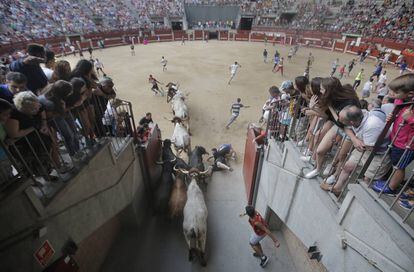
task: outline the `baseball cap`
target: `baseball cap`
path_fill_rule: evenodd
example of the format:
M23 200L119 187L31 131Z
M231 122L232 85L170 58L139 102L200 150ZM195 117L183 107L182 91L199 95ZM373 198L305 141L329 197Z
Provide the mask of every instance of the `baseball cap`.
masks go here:
M292 89L293 87L293 82L289 80L285 80L287 81L283 81L280 87L280 90L284 91L284 90L288 89Z

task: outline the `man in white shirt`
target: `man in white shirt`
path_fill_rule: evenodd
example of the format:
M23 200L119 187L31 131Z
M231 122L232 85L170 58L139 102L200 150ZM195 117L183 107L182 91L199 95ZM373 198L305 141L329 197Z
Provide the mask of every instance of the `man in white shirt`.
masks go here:
M235 63L230 66L230 70L231 74L230 81L229 79L228 84L229 86L232 80L236 74L239 67L241 68L241 65L236 61Z
M163 71L166 71L168 69L166 67L168 62L163 55L161 60L160 64L161 63L163 67Z
M325 190L331 190L334 194L339 195L346 181L356 167L362 167L368 159L373 151L373 148L384 128L386 123L373 113L363 110L361 110L358 106L351 105L346 107L338 114L339 121L345 125L352 128L357 138L364 142L365 147L363 152L361 152L356 149L353 150L351 155L340 173L337 182L333 186L326 183L321 184L321 188ZM388 156L382 161L384 155L386 151L386 146L382 145L377 151L364 175L366 179L376 178L376 179L384 177L390 168L391 164Z
M96 58L94 63L97 75L99 76L101 71L102 72L103 76L105 76L105 74L103 70L104 66L102 62L100 62L98 58Z
M43 68L42 66L42 69L47 78L48 81L50 81L53 73L53 71L55 64L55 56L54 52L50 51L46 51L45 56L45 64Z
M378 82L376 86L376 92L378 92L380 88L382 88L385 84L386 86L387 77L385 69L379 77Z
M373 80L374 80L372 76L364 85L362 91L362 98L368 98L370 95L371 89L372 91Z

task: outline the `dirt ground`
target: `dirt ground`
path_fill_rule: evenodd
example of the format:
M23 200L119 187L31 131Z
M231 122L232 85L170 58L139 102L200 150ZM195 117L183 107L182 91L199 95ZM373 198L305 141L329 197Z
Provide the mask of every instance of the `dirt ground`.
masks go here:
M166 97L154 96L147 78L151 74L162 83L179 82L181 90L188 94L187 101L191 118L192 140L192 146L203 145L208 150L223 143L231 143L242 158L244 149L246 128L249 122L257 122L261 115L261 109L268 96L267 90L273 85L279 86L285 80L292 80L299 75L303 75L308 55L310 51L316 59L310 72L311 77L319 76L324 77L330 74L332 62L338 57L341 65L358 56L329 51L323 49L301 48L291 62L287 61L288 46L243 42L231 42L210 40L208 43L201 41L186 42L185 46L178 42L157 43L146 45L135 46L136 56L131 56L129 46L115 47L102 50L95 50L93 54L103 62L105 72L114 80L119 98L131 101L133 105L136 122L147 112L152 112L154 121L159 124L164 139L172 136L173 125L164 118L172 118L171 106L166 103ZM239 117L227 131L225 126L230 116L230 106L240 96L243 104L251 107L242 110ZM356 74L363 67L365 71L365 80L374 71L374 60L367 60L365 64L355 66L350 78L343 79L343 83L353 83ZM272 57L276 49L285 57L284 76L272 72ZM231 85L227 84L230 75L229 67L235 60L242 66L239 70ZM390 65L386 68L389 81L398 75L398 70ZM162 55L168 60L167 71L163 72L160 62ZM263 63L262 52L265 47L269 53L268 63ZM74 67L79 57L65 57ZM84 52L85 57L89 57L89 53ZM358 90L360 93L364 80ZM370 97L377 97L374 93Z

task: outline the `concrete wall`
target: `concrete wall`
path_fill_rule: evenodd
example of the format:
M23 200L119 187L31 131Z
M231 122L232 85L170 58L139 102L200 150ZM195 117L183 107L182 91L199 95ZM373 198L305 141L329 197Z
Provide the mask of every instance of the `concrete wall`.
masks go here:
M83 254L88 254L94 250L105 252L111 245L107 242L103 243L98 241L106 237L115 237L122 220L134 221L138 222L141 218L139 206L145 192L141 169L138 157L134 149L134 146L131 141L117 157L109 144L103 147L100 151L78 175L72 179L58 195L47 206L43 206L34 194L30 187L8 200L7 206L0 205L0 239L2 248L0 250L0 263L1 271L41 271L42 267L34 260L33 253L45 240L49 240L56 252L53 257L53 261L60 256L61 249L65 242L70 239L79 245L79 255L74 258L79 259L81 264L89 268L85 271L98 271L100 262L105 258L102 254L95 254L93 259L84 258ZM39 238L38 231L46 226L46 233Z
M306 164L298 160L300 153L289 141L282 145L272 142L266 152L261 175L256 208L264 214L269 206L301 242L307 248L316 244L322 255L321 261L328 271L348 272L361 271L414 271L414 243L411 236L358 184L349 186L350 190L342 203L338 203L330 196L319 188L320 181L316 179L309 180L301 177Z

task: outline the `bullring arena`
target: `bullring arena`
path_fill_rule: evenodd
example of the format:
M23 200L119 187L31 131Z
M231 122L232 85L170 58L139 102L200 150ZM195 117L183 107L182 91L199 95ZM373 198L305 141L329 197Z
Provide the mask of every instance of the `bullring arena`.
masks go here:
M398 0L93 0L32 0L28 1L1 0L0 14L0 272L188 272L192 271L233 272L277 271L284 272L414 272L414 2Z
M214 173L207 188L206 199L209 212L208 233L208 241L209 263L207 269L201 269L197 264L189 265L186 261L186 254L184 240L180 239L181 224L167 223L161 218L149 218L149 222L140 233L132 231L122 234L104 265L103 271L113 271L121 266L127 271L145 271L150 268L159 271L255 271L257 264L244 257L250 254L245 245L245 237L249 236L247 223L237 216L244 204L245 191L242 173L242 163L246 138L246 130L249 123L258 123L264 101L268 98L268 90L271 85L280 86L284 80L291 80L304 73L310 51L316 57L309 76L329 76L332 62L338 57L342 65L358 57L352 54L345 54L323 49L301 47L291 62L285 61L284 76L272 72L273 63L271 56L265 64L262 55L263 49L268 49L270 57L276 50L286 57L291 47L279 44L239 41L235 42L211 40L207 43L203 41L172 42L153 43L135 46L136 56L131 56L129 46L122 46L93 51L93 55L105 64L104 72L114 80L118 97L133 102L135 118L144 116L146 112L151 112L154 120L160 127L163 138L171 137L174 126L166 118L171 119L171 107L162 96L153 94L147 77L151 74L162 83L178 82L182 91L188 95L187 100L191 119L190 123L192 132L191 141L192 146L201 145L209 150L224 143L232 143L239 159L237 163L230 161L235 172ZM283 247L273 255L269 268L273 271L292 271L292 261ZM228 130L224 128L230 117L230 106L238 98L242 98L242 103L251 107L242 110L239 117ZM368 75L374 70L375 60L367 60L363 65L357 64L352 73L343 82L353 84L356 73L363 67ZM230 75L229 66L235 61L240 62L241 67L231 85L227 85ZM396 77L400 72L391 64L386 68L390 78ZM167 71L162 72L161 55L168 60ZM265 251L274 252L270 239L264 243ZM66 58L73 67L80 58L71 56Z

